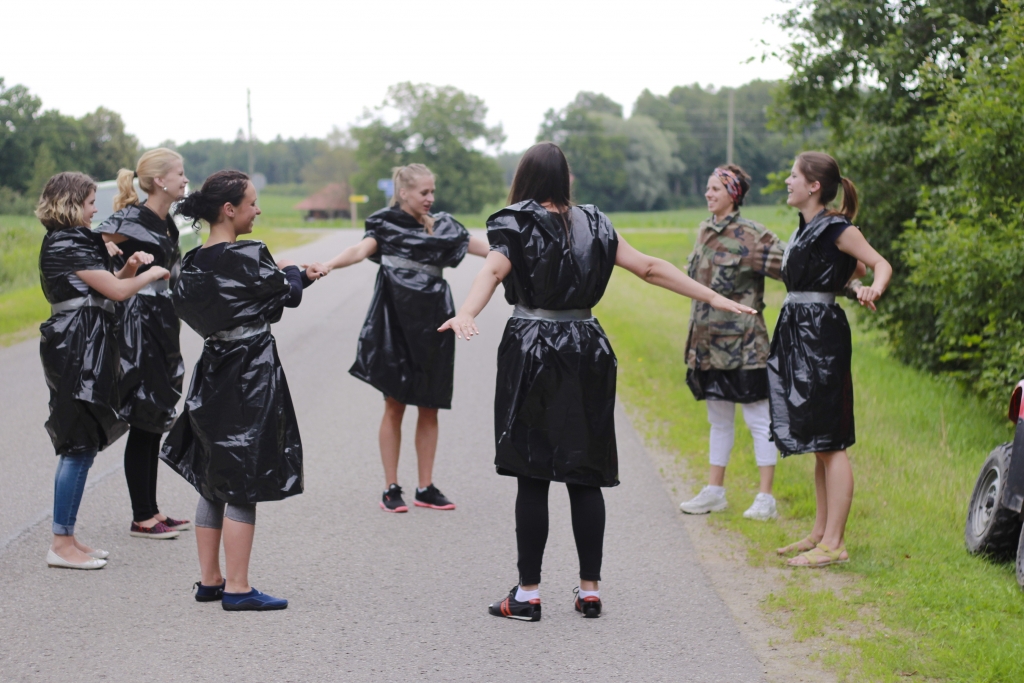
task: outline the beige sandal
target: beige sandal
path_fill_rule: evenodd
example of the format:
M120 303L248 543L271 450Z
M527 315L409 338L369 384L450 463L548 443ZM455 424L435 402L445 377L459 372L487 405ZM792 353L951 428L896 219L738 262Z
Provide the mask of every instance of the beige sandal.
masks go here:
M842 547L832 550L823 544L818 543L816 547L801 554L787 561L787 565L794 567L817 568L848 562L850 558L844 547Z
M812 550L816 547L816 543L811 536L808 536L803 539L776 550L777 554L781 556L788 555L795 552L804 552Z

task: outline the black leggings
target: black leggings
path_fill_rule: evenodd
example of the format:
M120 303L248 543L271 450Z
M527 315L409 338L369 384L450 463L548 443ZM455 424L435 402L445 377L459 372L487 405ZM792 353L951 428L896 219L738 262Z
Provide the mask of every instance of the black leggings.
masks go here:
M518 494L516 504L516 528L520 585L530 585L539 584L541 579L541 566L549 529L548 500L549 481L518 476ZM571 484L566 484L570 500L572 524L580 566L580 579L587 581L600 581L605 523L605 507L601 488Z
M134 426L130 429L125 449L124 460L124 469L133 511L134 521L140 522L150 519L159 513L156 499L157 479L160 444L162 435L145 431Z

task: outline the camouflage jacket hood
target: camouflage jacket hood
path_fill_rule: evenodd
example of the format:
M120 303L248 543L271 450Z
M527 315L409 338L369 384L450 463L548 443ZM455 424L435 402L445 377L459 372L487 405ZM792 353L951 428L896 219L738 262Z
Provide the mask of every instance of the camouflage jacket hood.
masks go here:
M704 370L728 370L765 368L769 352L769 339L763 314L764 277L781 278L781 263L786 244L762 225L744 218L736 211L717 223L713 216L700 224L694 250L688 261L688 273L693 279L732 300L759 310L756 316L734 314L716 310L706 303L693 300L686 348L686 362L690 368Z

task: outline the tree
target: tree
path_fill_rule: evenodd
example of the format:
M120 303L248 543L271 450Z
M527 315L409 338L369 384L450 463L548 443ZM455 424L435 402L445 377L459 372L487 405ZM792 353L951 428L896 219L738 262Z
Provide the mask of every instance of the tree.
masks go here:
M497 146L505 139L500 126L488 127L485 122L487 109L482 99L453 87L405 82L392 86L383 104L366 114L364 125L351 128L351 134L357 145L355 157L359 169L352 177L353 191L371 195L371 205L383 206L385 196L376 186L378 179L392 177L392 167L422 162L434 171L438 186L436 209L440 211L478 213L486 204L501 199L505 188L501 167L494 158L483 155L476 145ZM389 124L390 113L397 113L397 120Z
M351 175L356 171L355 146L350 136L345 132L335 127L327 138L326 148L309 162L301 171L301 177L303 182L310 185L325 185L331 183L340 183L349 184Z

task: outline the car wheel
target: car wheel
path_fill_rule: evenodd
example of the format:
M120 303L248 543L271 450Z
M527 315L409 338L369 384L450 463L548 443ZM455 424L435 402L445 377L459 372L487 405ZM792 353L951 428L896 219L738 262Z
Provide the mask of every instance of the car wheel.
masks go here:
M983 464L970 500L965 528L965 540L968 550L975 554L983 554L997 560L1010 560L1019 546L1022 526L1020 514L1003 506L1001 500L1011 459L1012 443L1005 443L994 449Z

